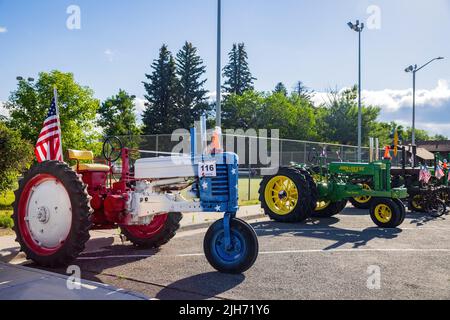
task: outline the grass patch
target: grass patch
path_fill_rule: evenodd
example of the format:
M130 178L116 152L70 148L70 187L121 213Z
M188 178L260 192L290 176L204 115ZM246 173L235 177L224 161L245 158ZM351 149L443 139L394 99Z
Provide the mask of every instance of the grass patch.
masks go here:
M249 191L249 180L248 178L240 177L239 180L239 205L242 206L254 205L259 204L259 195L258 190L259 192L259 186L262 179L260 178L251 178L250 181L250 194Z

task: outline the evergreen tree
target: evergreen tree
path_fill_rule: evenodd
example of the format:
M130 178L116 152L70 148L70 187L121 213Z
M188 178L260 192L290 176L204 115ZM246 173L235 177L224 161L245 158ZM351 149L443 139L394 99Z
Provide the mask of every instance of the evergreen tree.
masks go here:
M176 63L171 53L165 44L160 48L159 58L154 61L152 65L153 73L145 75L149 82L143 82L146 92L145 99L148 101L147 106L143 114L144 134L166 134L170 133L174 130L180 128L179 113L177 109L177 96L179 88L179 83L176 74Z
M280 93L284 95L284 96L288 96L286 95L288 94L286 86L281 82L280 82L275 86L274 93Z
M178 105L180 120L180 124L182 128L189 128L195 121L199 119L200 115L209 111L210 107L206 99L206 95L208 91L203 88L207 80L205 79L201 79L206 71L206 67L203 65L203 61L197 53L197 49L190 42L186 42L181 50L177 53L176 60L177 74L179 78Z
M136 123L135 109L134 102L135 97L130 95L123 90L119 90L119 93L103 102L98 112L99 116L98 124L103 130L104 135L109 136L140 135L140 130Z
M253 86L255 78L252 75L249 69L248 62L247 63L248 57L244 43L237 44L233 44L233 48L229 54L229 63L225 66L223 74L226 79L223 87L226 93L232 93L240 95L249 90L253 90Z
M302 81L298 81L294 87L294 93L303 98L310 101L314 93L314 92L304 85Z

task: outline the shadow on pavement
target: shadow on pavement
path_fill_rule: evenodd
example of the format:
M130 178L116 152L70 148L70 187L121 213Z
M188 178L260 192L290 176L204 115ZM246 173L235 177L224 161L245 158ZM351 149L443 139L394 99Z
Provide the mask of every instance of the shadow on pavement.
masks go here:
M166 300L193 300L191 299L200 300L207 299L217 297L217 296L234 288L245 280L245 276L241 274L237 275L224 274L217 272L209 272L207 273L200 274L179 280L169 285L160 291L156 296L157 299Z
M297 223L299 224L286 223L286 224L275 222L264 222L252 224L257 232L258 236L278 236L286 234L302 237L331 240L336 242L329 246L323 249L326 250L330 250L338 248L346 244L353 244L353 248L357 248L366 246L368 242L374 239L394 239L403 231L400 229L382 229L374 227L368 228L361 230L339 228L332 226L340 220L336 218L327 218L325 219L311 219L305 224Z
M409 224L414 224L419 227L423 226L432 221L445 221L446 219L446 215L445 215L441 217L434 217L429 214L425 213L411 212L407 214L407 217L412 219Z

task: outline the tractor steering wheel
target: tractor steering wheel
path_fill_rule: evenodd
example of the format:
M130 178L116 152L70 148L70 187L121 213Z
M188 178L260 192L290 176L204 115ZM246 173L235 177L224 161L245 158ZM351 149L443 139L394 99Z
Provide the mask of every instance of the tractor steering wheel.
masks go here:
M115 162L121 157L122 151L123 146L121 141L118 137L114 136L106 138L106 139L103 144L102 153L103 157L108 161L112 163L113 162Z

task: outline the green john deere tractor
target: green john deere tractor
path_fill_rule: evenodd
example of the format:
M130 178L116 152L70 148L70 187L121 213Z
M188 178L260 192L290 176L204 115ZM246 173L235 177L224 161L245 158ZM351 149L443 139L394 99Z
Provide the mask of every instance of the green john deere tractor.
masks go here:
M405 217L405 207L401 199L408 197L407 189L403 187L391 187L391 160L381 160L368 163L353 163L335 162L323 165L324 158L319 157L319 166L308 166L304 164L294 164L289 167L283 167L279 169L277 174L265 177L261 183L259 192L261 205L267 215L274 220L282 222L302 222L311 216L320 217L330 217L340 213L346 206L348 198L359 199L363 202L368 199L370 204L368 208L373 221L377 226L385 228L395 228L403 222ZM372 181L371 187L359 181Z

